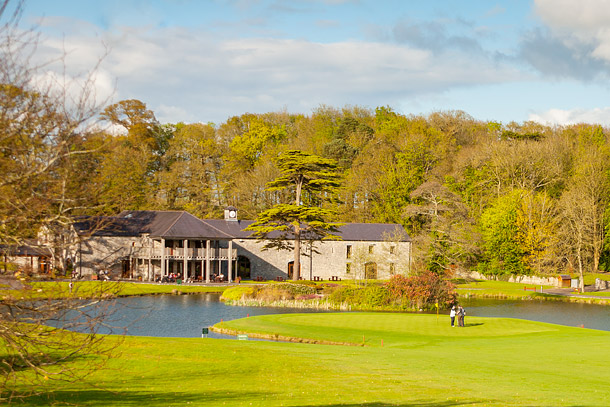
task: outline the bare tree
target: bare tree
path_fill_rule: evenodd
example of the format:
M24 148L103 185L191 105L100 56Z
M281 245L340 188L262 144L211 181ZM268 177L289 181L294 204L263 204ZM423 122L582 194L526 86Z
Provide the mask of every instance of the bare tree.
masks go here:
M94 92L95 66L91 73L73 81L66 76L60 79L42 80L45 65L35 65L38 40L35 30L23 31L18 26L23 4L21 0L0 0L0 175L0 245L5 248L26 243L32 245L40 230L67 230L73 224L73 216L87 207L87 199L75 177L83 177L78 165L91 152L85 147L91 124L99 111ZM110 301L118 287L107 282L94 285L92 289L82 292L80 285L64 282L42 284L29 281L24 275L0 276L0 283L9 286L0 299L0 403L13 401L17 397L48 390L51 383L81 379L99 365L111 349L98 333L108 320ZM50 247L55 256L65 260L65 253L58 247ZM77 364L71 363L75 358L80 358ZM56 263L65 266L62 259ZM79 85L76 93L73 85ZM96 357L82 358L92 354Z
M604 215L609 201L610 183L608 176L608 158L606 152L595 146L589 146L585 150L580 161L576 163L573 176L568 187L561 196L560 203L562 210L562 238L565 242L568 259L574 259L580 275L580 290L584 290L583 276L585 271L597 272L604 242L606 225Z

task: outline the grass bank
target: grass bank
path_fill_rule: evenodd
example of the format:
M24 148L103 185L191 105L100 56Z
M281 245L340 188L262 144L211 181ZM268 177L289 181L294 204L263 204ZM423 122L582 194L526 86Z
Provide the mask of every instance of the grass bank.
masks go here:
M540 292L541 286L537 285L488 280L476 280L476 281L460 283L457 285L458 295L462 297L496 298L501 299L529 299L535 297ZM554 288L553 286L542 286L542 291Z
M585 303L604 305L610 305L610 292L587 292L583 293L571 292L571 296L554 294L547 292L556 288L552 286L543 286L537 285L486 280L477 280L477 281L458 284L457 289L458 296L462 298L468 297L479 298L509 299L516 300L532 300L530 299L570 302Z
M60 390L50 386L52 397L26 400L23 406L53 405L114 406L280 406L386 407L393 406L610 406L607 383L610 378L610 354L603 351L610 340L610 333L520 320L467 317L465 328L450 328L447 316L376 313L272 314L224 322L218 326L228 329L326 341L347 342L362 346L342 346L254 341L128 337L120 347L121 356L109 362L108 369L96 372L89 378L95 385L76 383Z
M44 299L51 298L55 299L69 297L86 298L98 296L101 292L120 296L133 296L175 294L222 293L229 286L216 286L165 284L153 284L116 281L74 281L71 291L68 281L47 281L45 282L32 282L30 290L11 290L7 289L0 294L29 298L29 299L36 298Z

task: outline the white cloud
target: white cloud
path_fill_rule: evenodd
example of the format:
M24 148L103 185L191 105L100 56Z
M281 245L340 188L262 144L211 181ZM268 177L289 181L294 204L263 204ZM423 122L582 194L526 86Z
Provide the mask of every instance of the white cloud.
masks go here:
M45 59L67 50L66 64L73 75L96 64L105 51L104 44L108 44L111 53L100 64L100 92L107 95L114 76L117 80L115 100L136 98L145 102L161 121L174 122L222 122L232 115L282 110L307 113L321 104L338 106L351 105L375 106L396 104L414 95L427 94L463 86L517 81L523 74L482 54L473 55L459 50L448 49L435 52L403 44L352 41L321 43L302 40L259 38L233 39L221 38L208 31L179 28L151 29L153 28L117 28L101 37L82 34L67 35L60 41L49 37L42 45Z
M600 124L606 126L610 126L610 107L604 107L606 108L583 109L574 109L568 110L556 109L552 109L536 114L530 114L529 119L530 120L546 124L552 124L567 125L581 123Z
M584 46L591 48L590 56L610 63L610 29L608 25L610 18L610 0L535 0L535 11L555 35L563 40L564 45L575 50Z

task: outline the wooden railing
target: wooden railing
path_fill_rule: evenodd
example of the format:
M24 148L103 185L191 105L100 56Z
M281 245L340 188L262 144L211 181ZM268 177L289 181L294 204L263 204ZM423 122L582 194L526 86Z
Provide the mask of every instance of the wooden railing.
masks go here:
M229 258L229 249L225 248L210 248L209 255L209 260L225 260ZM190 260L202 260L206 258L206 248L186 248L186 257ZM184 259L184 248L165 248L165 257L172 259ZM150 256L153 259L160 259L162 256L162 248L154 248ZM142 258L148 258L148 250L142 250L137 257ZM232 257L234 260L237 256L237 250L232 248Z

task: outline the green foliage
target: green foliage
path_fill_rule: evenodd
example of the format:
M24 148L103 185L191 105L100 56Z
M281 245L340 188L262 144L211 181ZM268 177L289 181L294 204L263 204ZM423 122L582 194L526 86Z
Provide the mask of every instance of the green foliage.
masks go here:
M10 129L11 114L28 105L33 110L22 117L25 131L45 120L43 130L61 127L59 144L78 154L62 154L67 160L57 160L51 177L36 177L36 163L44 163L44 149L51 145L40 138L53 135L49 132L21 139L16 134L2 139L6 159L0 162L0 168L7 177L0 187L6 199L3 215L5 235L22 232L33 238L41 219L49 215L50 202L39 199L66 186L64 202L74 203L73 209L62 211L80 214L114 214L125 209L184 209L200 217L218 217L225 205L238 206L243 218L265 218L256 236L300 237L301 232L331 238L330 221L357 222L393 222L403 224L415 240L414 259L436 271L453 264L466 269L476 267L487 273L544 273L569 267L610 270L609 226L607 191L609 138L604 127L584 124L551 128L534 122L515 123L479 122L463 112L434 112L427 116L405 116L386 106L374 108L321 106L309 115L282 112L234 116L217 126L198 124L160 124L144 103L136 99L124 100L105 108L100 118L126 129L124 135L92 134L74 136L72 123L63 122L45 96L7 85L1 89L4 128ZM36 160L14 161L21 151L33 151ZM16 170L29 174L24 182L11 181ZM28 217L10 215L16 202ZM523 193L520 205L513 201L516 189Z
M538 133L519 133L509 130L504 130L501 134L501 139L506 140L528 140L539 141L542 137L542 135Z
M225 289L222 294L221 300L226 301L238 301L244 298L251 298L257 290L257 286L235 286Z
M316 287L305 284L283 283L269 284L259 286L244 287L242 286L232 287L224 291L221 299L228 302L233 302L245 299L254 299L270 303L282 300L292 300L303 296L314 295L317 293Z
M518 243L518 235L519 231L517 221L518 211L522 201L522 192L518 190L497 199L492 206L485 211L481 217L481 228L484 244L484 252L485 260L482 271L491 274L521 274L527 271L522 261L525 253L522 247Z
M329 301L336 304L346 304L360 310L375 309L380 309L387 308L390 304L390 299L388 291L385 287L374 285L368 285L370 286L362 287L345 286L335 289L328 297Z
M246 162L251 167L255 165L262 155L265 147L270 143L275 144L279 142L286 137L286 127L279 125L274 125L267 123L258 117L251 117L247 124L247 130L241 134L234 137L229 146L231 150L231 154L235 154L237 160Z
M291 192L292 203L280 203L259 214L255 222L248 226L245 230L253 231L253 235L266 242L265 248L273 247L282 250L294 249L294 280L298 280L300 267L300 242L302 237L321 239L338 239L331 233L336 232L337 224L329 223L328 219L334 214L333 210L320 207L320 203L331 201L335 190L339 185L335 161L309 154L296 150L289 150L280 155L276 161L281 175L267 185L267 191L280 191L287 190ZM290 242L294 240L294 248Z

